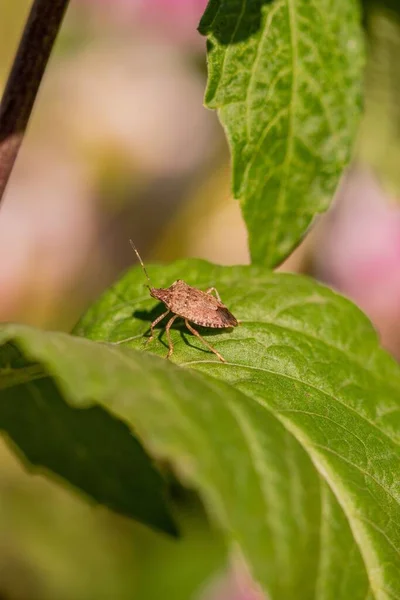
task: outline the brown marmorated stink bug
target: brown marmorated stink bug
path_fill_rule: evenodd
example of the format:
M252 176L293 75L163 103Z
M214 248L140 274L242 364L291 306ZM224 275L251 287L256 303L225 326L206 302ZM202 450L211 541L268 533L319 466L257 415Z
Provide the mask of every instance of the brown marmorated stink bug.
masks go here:
M221 329L235 327L240 323L238 321L222 302L215 287L208 288L205 292L195 288L180 280L175 281L169 288L156 288L152 287L151 281L140 255L132 240L129 241L141 265L149 284L150 295L164 303L167 310L153 321L150 326L150 336L146 343L151 342L154 338L154 328L160 321L168 315L172 315L165 327L169 348L167 359L173 354L173 343L170 336L170 330L172 325L177 318L182 318L190 332L196 336L218 357L220 361L225 362L225 360L217 350L210 345L190 323L205 327Z

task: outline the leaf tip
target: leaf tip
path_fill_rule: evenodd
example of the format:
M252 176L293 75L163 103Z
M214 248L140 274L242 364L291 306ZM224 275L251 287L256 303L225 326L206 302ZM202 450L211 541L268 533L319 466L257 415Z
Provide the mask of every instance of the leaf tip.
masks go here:
M197 28L197 30L200 34L205 36L209 34L211 29L212 24L214 21L219 10L220 0L209 0L208 4L202 17Z

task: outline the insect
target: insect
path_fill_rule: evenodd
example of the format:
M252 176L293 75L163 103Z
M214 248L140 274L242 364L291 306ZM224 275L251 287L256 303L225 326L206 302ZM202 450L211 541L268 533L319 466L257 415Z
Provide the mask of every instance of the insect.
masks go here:
M206 341L190 323L210 328L226 328L235 327L240 323L223 303L215 287L208 288L205 292L191 286L181 280L177 280L169 288L154 288L141 257L132 240L129 241L140 263L149 284L148 286L151 296L163 302L167 310L152 322L150 328L150 336L146 343L150 343L154 338L154 327L168 315L172 315L166 325L165 329L169 347L167 358L171 356L174 348L170 333L171 326L178 317L183 319L188 330L202 341L202 343L218 357L220 361L225 362L225 360L217 350Z

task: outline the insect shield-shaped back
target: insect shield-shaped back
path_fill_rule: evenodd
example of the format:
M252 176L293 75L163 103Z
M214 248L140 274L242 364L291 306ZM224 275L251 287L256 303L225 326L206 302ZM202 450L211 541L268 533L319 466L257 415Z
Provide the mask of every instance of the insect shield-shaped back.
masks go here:
M211 328L225 328L238 326L238 322L223 303L209 293L200 290L189 285L182 280L178 280L166 289L155 289L151 291L152 295L162 301L173 313L198 325Z

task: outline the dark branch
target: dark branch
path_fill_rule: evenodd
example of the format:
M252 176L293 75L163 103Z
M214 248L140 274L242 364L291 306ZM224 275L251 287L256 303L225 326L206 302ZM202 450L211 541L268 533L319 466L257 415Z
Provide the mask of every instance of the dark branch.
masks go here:
M12 67L5 89L0 106L0 203L6 186L22 141L42 78L53 46L68 4L70 0L34 0Z

